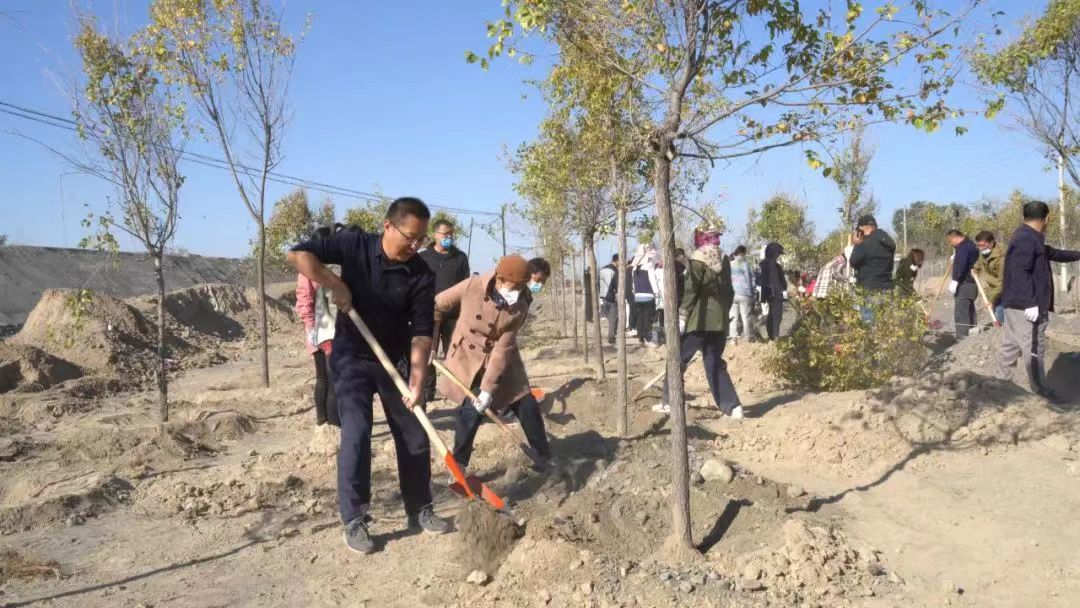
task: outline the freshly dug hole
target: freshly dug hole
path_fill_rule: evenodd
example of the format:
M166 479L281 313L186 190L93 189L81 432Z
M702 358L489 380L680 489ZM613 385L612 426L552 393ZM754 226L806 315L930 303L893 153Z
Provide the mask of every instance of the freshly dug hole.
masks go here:
M473 500L467 503L457 515L456 520L459 559L466 572L473 570L481 570L489 574L497 570L511 549L518 534L517 527L509 518L500 514L482 502Z

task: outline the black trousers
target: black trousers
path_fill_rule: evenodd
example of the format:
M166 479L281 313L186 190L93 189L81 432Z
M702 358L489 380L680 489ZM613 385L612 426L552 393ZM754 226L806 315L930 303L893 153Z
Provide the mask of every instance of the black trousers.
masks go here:
M533 395L529 394L509 406L518 419L528 442L542 458L550 458L551 454L540 407ZM463 468L467 466L471 458L476 433L486 416L476 410L470 399L465 399L458 411L453 450L454 457Z
M706 376L714 401L720 410L729 415L733 409L741 404L722 355L726 345L726 333L717 331L704 331L685 334L682 338L681 347L681 369L683 374L689 362L698 351L702 352ZM664 403L670 403L668 381L665 377L663 392Z
M432 503L430 484L430 448L427 436L417 419L405 406L401 396L390 377L378 362L335 351L331 356L331 365L342 431L338 459L338 494L340 515L345 523L368 513L371 497L371 444L373 420L373 400L375 393L379 395L396 450L400 489L406 513L413 514Z
M652 328L655 320L656 311L655 300L643 302L636 302L632 305L635 312L635 318L638 342L644 343L647 340L651 339Z
M976 320L976 310L975 303L978 296L978 288L973 281L966 281L958 286L954 299L954 324L956 339L962 339L969 335L971 328L975 326Z
M316 350L313 354L316 376L314 392L316 420L317 425L328 423L334 426L341 427L334 392L331 385L330 372L326 354L321 350Z
M777 299L768 302L769 307L768 312L766 329L769 340L775 340L779 338L783 314L784 303L783 299Z
M457 317L443 319L440 325L439 334L432 346L433 352L436 357L445 358L458 319ZM433 401L436 397L436 386L437 378L433 364L428 370L428 375L424 387L424 396L425 402Z

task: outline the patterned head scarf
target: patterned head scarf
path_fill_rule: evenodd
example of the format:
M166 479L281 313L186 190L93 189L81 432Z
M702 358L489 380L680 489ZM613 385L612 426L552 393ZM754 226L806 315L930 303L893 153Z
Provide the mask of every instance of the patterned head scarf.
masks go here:
M696 260L703 263L717 274L722 270L724 258L720 243L722 231L710 226L703 226L695 230L694 237L695 250L691 256L691 260Z

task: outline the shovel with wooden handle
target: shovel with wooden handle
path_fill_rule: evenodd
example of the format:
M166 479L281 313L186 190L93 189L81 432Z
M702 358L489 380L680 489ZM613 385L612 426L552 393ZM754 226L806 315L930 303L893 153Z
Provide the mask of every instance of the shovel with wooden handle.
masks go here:
M950 259L938 289L930 303L929 307L926 314L927 321L930 322L930 318L935 304L951 274L951 272L953 265L953 260ZM936 329L932 323L931 327ZM937 326L940 327L940 321Z
M451 490L470 499L480 497L496 509L501 511L505 506L505 502L484 484L474 476L466 476L430 421L422 407L415 405L411 409L428 435L429 440L456 481L451 486ZM405 399L411 398L411 392L407 384L359 315L353 308L347 313Z
M633 396L632 401L636 401L640 398L666 375L666 369L659 373L650 380ZM687 363L687 367L697 360L700 353L696 353Z
M992 305L989 300L984 290L978 277L974 272L971 275L977 287L979 293L989 313L994 326L995 327L1000 327L1001 325L997 318Z
M539 466L546 466L546 463L533 448L529 446L524 436L517 433L489 408L483 410L488 418L494 422L511 440L515 442L532 461ZM474 402L480 401L468 386L467 386L439 361L435 361L434 364L437 370L445 376L455 385L464 391L465 395Z

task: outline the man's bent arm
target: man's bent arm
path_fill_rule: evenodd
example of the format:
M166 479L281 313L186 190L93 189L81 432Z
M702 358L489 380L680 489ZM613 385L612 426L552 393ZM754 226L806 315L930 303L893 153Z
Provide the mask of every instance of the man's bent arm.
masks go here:
M433 342L431 337L425 336L414 336L411 342L409 387L422 387L428 372L429 361Z
M302 275L324 287L332 289L344 284L341 278L327 268L314 253L302 251L290 251L287 255L287 261Z

